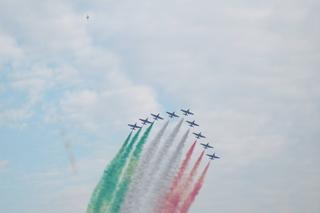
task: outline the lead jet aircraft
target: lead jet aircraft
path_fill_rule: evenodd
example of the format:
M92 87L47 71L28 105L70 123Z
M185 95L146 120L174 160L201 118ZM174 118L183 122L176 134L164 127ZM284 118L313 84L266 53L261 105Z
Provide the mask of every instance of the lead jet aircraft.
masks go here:
M205 148L203 149L214 148L208 144L210 143L205 144L203 143L202 143L200 144Z
M152 117L153 115L154 120L159 120L157 119L163 120L163 119L160 115L160 113L156 114L158 115L151 113Z
M166 111L167 115L168 113L170 118L179 117L176 113L175 115L175 112L167 112Z
M185 109L181 109L181 110L185 116L192 115L193 115L195 114L191 112L190 109L184 110Z
M151 124L152 122L148 120L148 116L146 119L141 119L141 118L138 120L142 121L142 125Z
M137 123L133 124L128 124L128 125L131 129L132 130L134 131L135 129L139 129L143 127L137 125Z
M196 137L198 139L203 138L207 138L203 135L202 134L201 132L197 133L193 133Z
M199 126L196 122L195 124L195 119L194 121L190 122L192 121L186 121L189 125L190 127Z
M214 152L212 155L207 154L207 157L208 155L210 160L218 159L221 157L216 156Z

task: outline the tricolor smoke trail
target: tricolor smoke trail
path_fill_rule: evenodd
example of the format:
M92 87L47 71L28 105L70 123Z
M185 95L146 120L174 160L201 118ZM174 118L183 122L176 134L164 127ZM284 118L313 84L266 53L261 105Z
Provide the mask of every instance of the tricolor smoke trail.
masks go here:
M209 162L198 179L195 180L204 155L204 150L196 160L192 163L193 156L196 146L196 141L190 146L183 157L184 149L189 133L190 129L186 130L178 141L177 137L181 129L184 119L182 117L167 135L166 132L169 125L169 121L165 122L153 138L149 142L149 136L154 126L153 122L145 131L140 139L141 128L134 134L129 134L114 158L105 169L103 174L92 195L87 208L87 213L187 213L187 212L201 189L204 179L209 167Z
M161 212L164 213L174 213L175 211L178 207L181 197L183 189L181 185L182 185L184 176L185 176L185 172L188 166L192 156L196 144L196 140L192 145L187 152L183 161L176 176L175 177L171 185L170 191L167 193L165 198L164 199L164 203L162 207L161 208Z
M128 137L123 146L123 151L118 154L111 162L107 168L106 168L102 177L92 196L91 201L88 206L87 211L89 213L97 213L104 212L108 207L112 198L112 196L115 190L122 171L125 166L131 150L133 146L137 140L140 133L141 129L134 135L129 144L127 146L128 140L129 142L130 134Z
M147 140L151 130L153 126L153 124L151 124L144 133L142 137L139 141L135 148L129 161L126 169L125 169L123 177L121 179L116 192L113 196L112 203L109 208L108 212L113 213L118 213L120 210L121 206L123 202L131 180L132 175L138 165L138 162L144 146Z
M160 144L161 138L162 138L164 133L168 126L169 122L170 121L167 121L160 130L152 141L148 144L147 148L142 155L135 172L133 175L131 184L130 185L127 194L126 194L124 203L122 207L121 208L121 212L124 213L129 213L137 211L137 210L141 204L140 201L140 197L143 196L144 192L145 192L145 188L143 187L147 177L145 171L147 171L150 165L150 161L151 161L154 155Z
M190 130L187 130L171 155L165 166L158 177L158 182L154 184L154 188L151 194L151 198L150 203L154 205L150 206L155 206L153 212L159 212L163 204L166 193L170 190L170 184L173 180L177 172L182 155L184 146L188 136Z
M189 193L187 197L183 203L181 208L180 213L187 213L189 209L194 201L196 197L200 191L203 185L204 180L207 172L210 165L210 163L208 163L205 168L200 177L193 187L192 191Z
M175 139L178 134L181 127L184 119L181 119L177 125L175 126L173 130L170 134L165 140L164 143L159 149L156 155L156 156L150 163L149 169L145 172L147 178L143 181L145 181L142 187L146 190L145 191L144 193L140 198L140 202L141 202L146 205L150 200L150 195L153 182L154 181L159 179L157 175L163 163L166 163L166 158L163 156L167 156L167 154ZM143 211L141 210L139 209L139 211Z

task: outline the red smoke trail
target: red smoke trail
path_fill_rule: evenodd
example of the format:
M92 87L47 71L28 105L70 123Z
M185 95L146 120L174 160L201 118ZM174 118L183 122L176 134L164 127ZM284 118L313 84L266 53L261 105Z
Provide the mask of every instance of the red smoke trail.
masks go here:
M186 169L188 165L190 160L196 144L196 140L189 149L187 153L186 154L185 158L180 167L178 173L175 178L172 184L171 188L171 192L175 190L177 188L180 181L183 177Z
M203 151L200 156L199 156L190 173L187 179L178 185L179 184L178 182L175 189L171 191L171 193L167 195L165 202L165 206L163 210L162 209L162 213L172 213L176 212L177 209L181 200L183 199L190 190L191 189L189 189L193 181L194 176L195 176L200 165L202 159L204 155L204 151ZM189 157L189 161L191 156L191 154ZM182 179L182 178L183 177L179 178ZM184 170L186 169L185 167Z
M174 196L180 191L179 188L179 184L183 177L190 161L193 152L196 144L196 140L192 145L187 152L183 161L176 176L171 185L170 191L166 196L164 200L164 206L160 211L163 213L170 213L174 207L176 203L179 203L179 200L177 200L177 196Z
M185 201L184 202L181 208L180 213L187 213L190 207L201 189L204 181L204 179L208 170L210 163L211 162L209 162L202 173L198 180L195 184L192 190L189 194Z
M189 183L190 185L200 165L202 159L204 155L204 151L203 150L201 154L198 158L191 171L187 180L186 184L188 187Z

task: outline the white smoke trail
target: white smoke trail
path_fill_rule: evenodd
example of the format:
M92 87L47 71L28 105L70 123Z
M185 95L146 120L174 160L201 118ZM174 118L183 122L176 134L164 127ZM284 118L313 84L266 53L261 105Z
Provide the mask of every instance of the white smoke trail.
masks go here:
M178 134L184 120L185 119L181 119L177 125L174 128L170 134L165 140L163 145L159 148L158 153L157 153L155 158L153 158L150 163L149 161L150 166L148 167L149 169L144 171L145 173L143 180L144 180L142 187L143 193L138 199L139 199L138 203L140 204L135 210L134 212L138 212L140 213L145 212L147 204L149 201L149 193L151 188L152 182L156 180L157 178L157 173L160 169L164 162L163 158L164 159L168 152L173 142Z
M140 197L143 196L145 190L144 185L145 180L146 176L144 171L148 170L149 165L150 167L150 162L154 155L160 144L161 139L169 123L169 121L167 121L163 126L155 137L149 144L147 148L144 152L138 164L138 166L132 178L132 181L126 194L125 200L123 205L121 208L121 213L128 213L137 212L136 210L139 208L140 204Z
M161 171L160 175L157 178L158 182L155 183L153 188L152 188L149 205L149 212L157 212L157 210L161 209L162 202L166 194L169 190L172 182L178 170L181 159L182 159L183 149L188 136L190 130L187 130L176 147L174 151L171 155L165 166Z
M178 134L181 127L184 119L181 119L172 132L165 141L163 145L157 154L157 156L153 161L152 165L151 170L148 175L151 180L154 178L161 167L161 166L160 162L164 162L163 161L164 156L166 156L175 139Z

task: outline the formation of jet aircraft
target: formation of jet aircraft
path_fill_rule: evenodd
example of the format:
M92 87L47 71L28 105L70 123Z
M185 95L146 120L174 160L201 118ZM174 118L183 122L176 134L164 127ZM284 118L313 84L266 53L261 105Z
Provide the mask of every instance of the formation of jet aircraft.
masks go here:
M148 117L144 119L143 118L139 118L140 121L143 126L145 125L154 123L154 122L159 120L163 120L164 118L160 116L160 113L157 114L151 113L151 115L153 119L153 121L150 121ZM194 115L194 113L189 110L191 109L181 109L180 111L182 112L184 116ZM128 124L128 125L132 131L142 128L142 126L137 125L137 123L133 124ZM171 112L167 111L166 113L168 114L169 118L174 119L172 118L177 118L180 116L174 112L175 111ZM193 132L193 135L195 135L195 138L198 139L206 138L206 136L201 133L203 132L195 133L197 132ZM195 120L191 121L188 120L186 121L190 127L199 127L199 124L196 123ZM213 145L212 147L209 143L200 143L206 151L206 149L213 149ZM206 155L208 156L210 160L218 159L221 157L218 157L214 152L212 155L208 154Z

